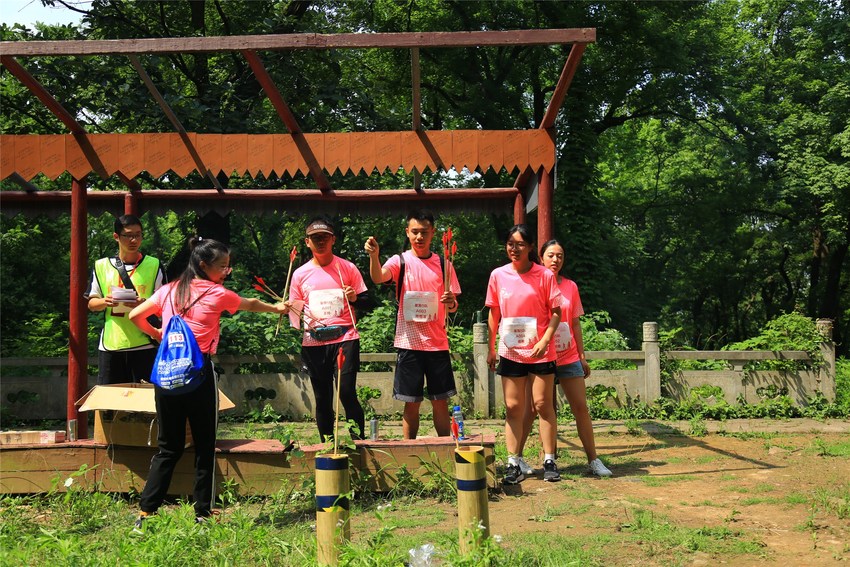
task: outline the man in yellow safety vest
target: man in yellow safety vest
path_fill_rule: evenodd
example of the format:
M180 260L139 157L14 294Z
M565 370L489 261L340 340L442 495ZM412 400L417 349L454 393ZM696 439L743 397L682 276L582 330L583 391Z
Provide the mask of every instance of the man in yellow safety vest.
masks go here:
M91 282L87 295L89 310L93 312L105 311L105 323L100 338L98 384L111 384L149 380L158 347L127 318L128 312L148 298L164 283L165 277L160 261L156 258L142 254L140 249L143 237L143 231L140 219L133 215L123 215L115 220L113 238L118 243L118 256L98 259L91 274Z

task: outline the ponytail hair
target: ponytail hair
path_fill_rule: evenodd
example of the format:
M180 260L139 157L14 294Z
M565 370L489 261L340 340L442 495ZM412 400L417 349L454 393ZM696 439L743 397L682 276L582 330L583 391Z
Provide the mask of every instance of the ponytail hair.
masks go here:
M210 279L201 267L201 262L208 266L212 266L218 259L230 254L229 248L221 242L211 239L206 239L199 237L192 237L189 241L190 257L188 265L177 281L174 300L175 312L180 312L189 304L191 297L191 283L193 279Z
M517 224L510 228L507 234L506 243L514 233L519 233L523 240L530 245L529 260L534 263L539 264L541 263L535 245L535 240L530 228L527 224Z

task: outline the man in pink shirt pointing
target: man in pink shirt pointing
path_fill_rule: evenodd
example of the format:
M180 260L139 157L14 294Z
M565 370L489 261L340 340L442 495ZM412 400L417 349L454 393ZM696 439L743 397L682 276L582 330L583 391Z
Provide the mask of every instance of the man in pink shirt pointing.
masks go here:
M453 269L449 289L445 289L444 266L439 256L430 250L435 231L434 214L426 210L414 210L407 217L406 235L411 245L411 250L393 256L381 267L378 243L374 237L368 237L364 247L370 258L370 275L374 283L383 283L391 280L396 283L399 302L394 345L398 351L393 398L405 402L403 418L404 439L415 439L418 433L420 404L426 395L432 402L434 427L438 436L450 436L450 416L447 400L457 393L451 364L447 334L445 326L446 312L453 313L458 309L457 296L462 292ZM427 377L427 394L423 391Z

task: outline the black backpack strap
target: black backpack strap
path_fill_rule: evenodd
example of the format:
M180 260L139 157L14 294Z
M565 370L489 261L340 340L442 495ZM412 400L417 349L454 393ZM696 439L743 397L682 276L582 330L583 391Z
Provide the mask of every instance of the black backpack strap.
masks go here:
M405 273L405 262L404 257L402 252L399 256L400 258L400 269L398 279L396 286L396 297L397 303L401 304L402 293L402 289L404 281Z
M404 258L403 253L399 255L400 257L400 269L399 273L398 282L396 286L396 299L399 304L401 303L402 293L402 288L404 280L405 270L405 262ZM444 256L438 256L440 264L441 271L441 275L445 274L445 260Z
M439 257L441 271L441 275L444 279L445 275L445 257L443 256L437 256ZM451 283L452 282L449 282L449 288ZM447 291L449 290L445 290L443 291Z
M404 281L405 271L405 262L403 254L399 254L400 260L400 267L398 280L396 286L396 299L398 304L401 305L402 297L402 289ZM445 258L442 256L438 256L440 264L441 275L445 274Z
M127 272L124 264L122 260L118 257L114 257L110 259L111 265L118 271L124 286L127 289L131 289L134 291L136 291L135 287Z

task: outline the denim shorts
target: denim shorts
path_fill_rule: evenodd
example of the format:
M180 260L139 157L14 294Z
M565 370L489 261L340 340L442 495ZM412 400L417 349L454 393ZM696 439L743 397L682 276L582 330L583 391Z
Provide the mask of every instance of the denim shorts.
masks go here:
M585 374L580 360L564 365L557 366L556 373L556 379L573 378L579 377L583 378Z

